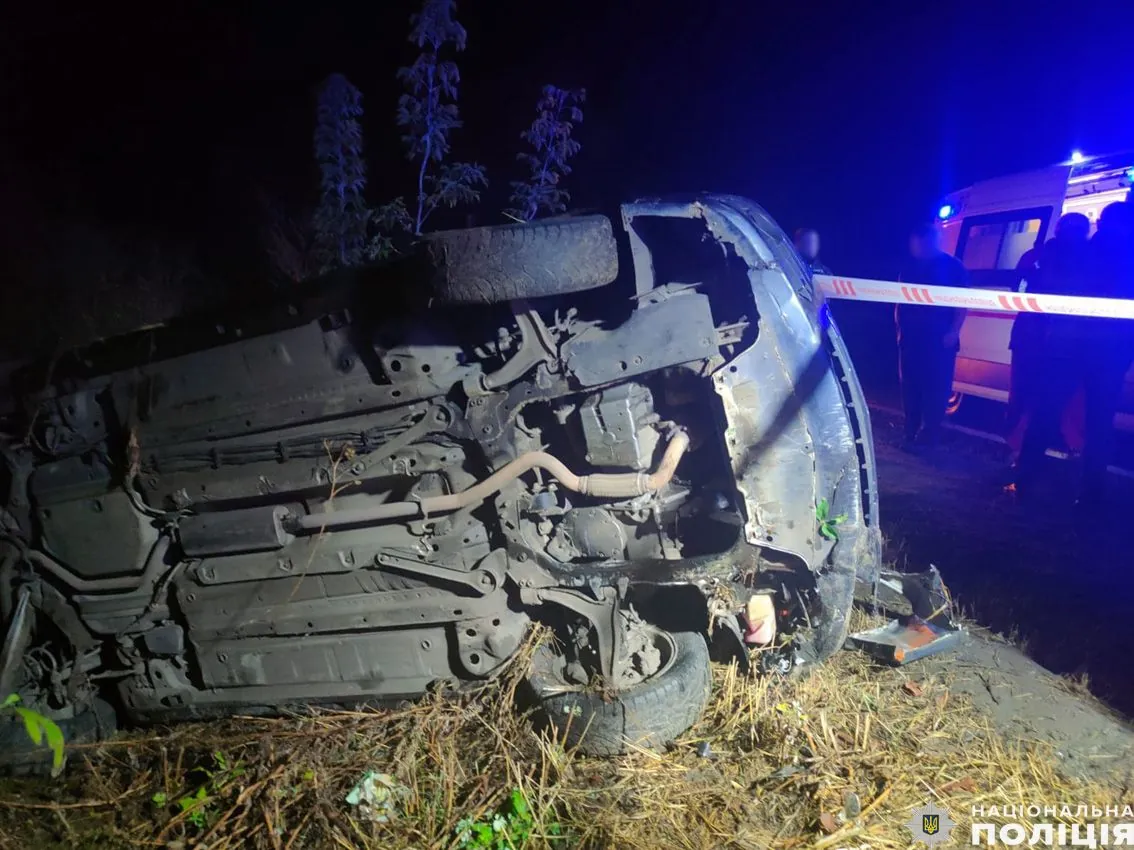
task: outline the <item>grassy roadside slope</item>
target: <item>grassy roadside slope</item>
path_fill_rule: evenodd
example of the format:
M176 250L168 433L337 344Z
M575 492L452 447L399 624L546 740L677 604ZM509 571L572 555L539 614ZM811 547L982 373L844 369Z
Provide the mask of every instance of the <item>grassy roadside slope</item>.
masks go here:
M511 709L515 674L463 698L436 697L397 710L329 713L280 719L245 719L130 736L73 751L68 778L54 782L8 781L0 788L0 845L25 848L209 847L302 848L500 847L655 848L906 848L911 842L905 825L913 808L932 800L949 811L967 842L970 806L1022 803L1117 803L1123 786L1100 766L1091 778L1068 778L1055 746L1022 732L1012 735L964 691L946 662L923 662L904 669L878 668L856 653L844 652L805 680L748 679L729 666L714 669L714 698L701 723L665 753L639 752L608 761L573 755L537 733ZM386 774L394 781L389 818L377 823L344 799L367 770ZM1115 725L1115 746L1128 744L1129 733Z

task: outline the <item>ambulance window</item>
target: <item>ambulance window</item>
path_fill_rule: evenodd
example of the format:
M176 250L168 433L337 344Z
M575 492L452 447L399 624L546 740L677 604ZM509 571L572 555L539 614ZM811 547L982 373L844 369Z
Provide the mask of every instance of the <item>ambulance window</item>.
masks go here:
M1042 223L1039 218L1031 218L1007 223L1004 238L996 268L1005 269L1015 269L1025 253L1036 245Z
M986 224L970 226L961 262L969 269L986 269L997 268L997 260L1003 235L1004 228L1003 224Z
M1014 270L1025 253L1036 245L1040 235L1044 232L1051 210L1045 209L975 217L967 220L959 242L958 255L967 269L974 270Z

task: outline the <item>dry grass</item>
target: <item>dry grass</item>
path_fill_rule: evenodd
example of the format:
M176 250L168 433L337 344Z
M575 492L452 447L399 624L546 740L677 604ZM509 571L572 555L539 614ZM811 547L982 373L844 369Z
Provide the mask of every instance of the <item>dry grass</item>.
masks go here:
M9 782L0 789L0 844L22 847L83 847L340 848L452 847L460 820L492 818L514 789L523 793L533 813L532 834L522 847L655 848L907 848L910 810L931 799L951 812L965 836L972 804L1113 802L1113 788L1067 781L1056 772L1054 757L1039 744L1004 740L940 675L921 679L917 670L878 669L861 656L847 651L806 679L747 679L733 667L716 669L714 699L702 722L666 753L640 751L616 760L587 759L567 752L536 732L511 709L521 667L479 692L458 698L437 696L393 710L323 713L280 719L243 719L133 736L72 751L70 776L63 782ZM388 773L409 790L388 823L370 823L343 799L366 769ZM175 802L202 787L206 790L196 821Z

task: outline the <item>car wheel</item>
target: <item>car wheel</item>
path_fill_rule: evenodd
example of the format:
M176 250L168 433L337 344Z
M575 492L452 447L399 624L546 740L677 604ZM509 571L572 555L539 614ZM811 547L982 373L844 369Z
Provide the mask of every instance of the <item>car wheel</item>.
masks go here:
M687 632L670 633L648 626L651 641L661 654L661 663L656 672L627 687L601 690L571 684L565 674L565 657L552 647L542 646L535 655L529 680L544 724L556 732L566 745L589 755L609 756L624 753L632 745L656 748L663 747L691 727L704 711L711 692L711 669L707 644L701 633Z
M609 218L596 215L433 233L423 239L433 279L434 293L440 301L453 304L487 304L585 291L604 286L614 281L618 273L617 247Z
M960 408L964 397L962 393L954 391L949 397L946 407L946 414L951 416L956 414Z

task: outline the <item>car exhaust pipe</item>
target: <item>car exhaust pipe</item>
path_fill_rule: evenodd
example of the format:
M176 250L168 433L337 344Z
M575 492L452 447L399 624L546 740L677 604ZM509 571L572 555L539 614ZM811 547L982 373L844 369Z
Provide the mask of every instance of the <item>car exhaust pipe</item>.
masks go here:
M660 490L670 482L682 457L689 446L689 436L679 429L674 433L656 469L651 473L603 473L580 476L572 472L561 460L548 452L527 452L516 458L479 483L459 493L429 497L419 500L383 504L368 508L317 513L294 518L287 524L290 531L318 531L339 526L373 524L394 519L419 518L460 510L480 503L526 472L538 468L548 472L563 486L576 493L603 498L631 498Z
M168 568L165 557L171 546L171 538L163 533L153 546L147 558L142 574L111 578L83 579L42 551L29 549L23 556L31 565L53 576L70 588L80 594L113 592L139 592L152 590L158 580Z

